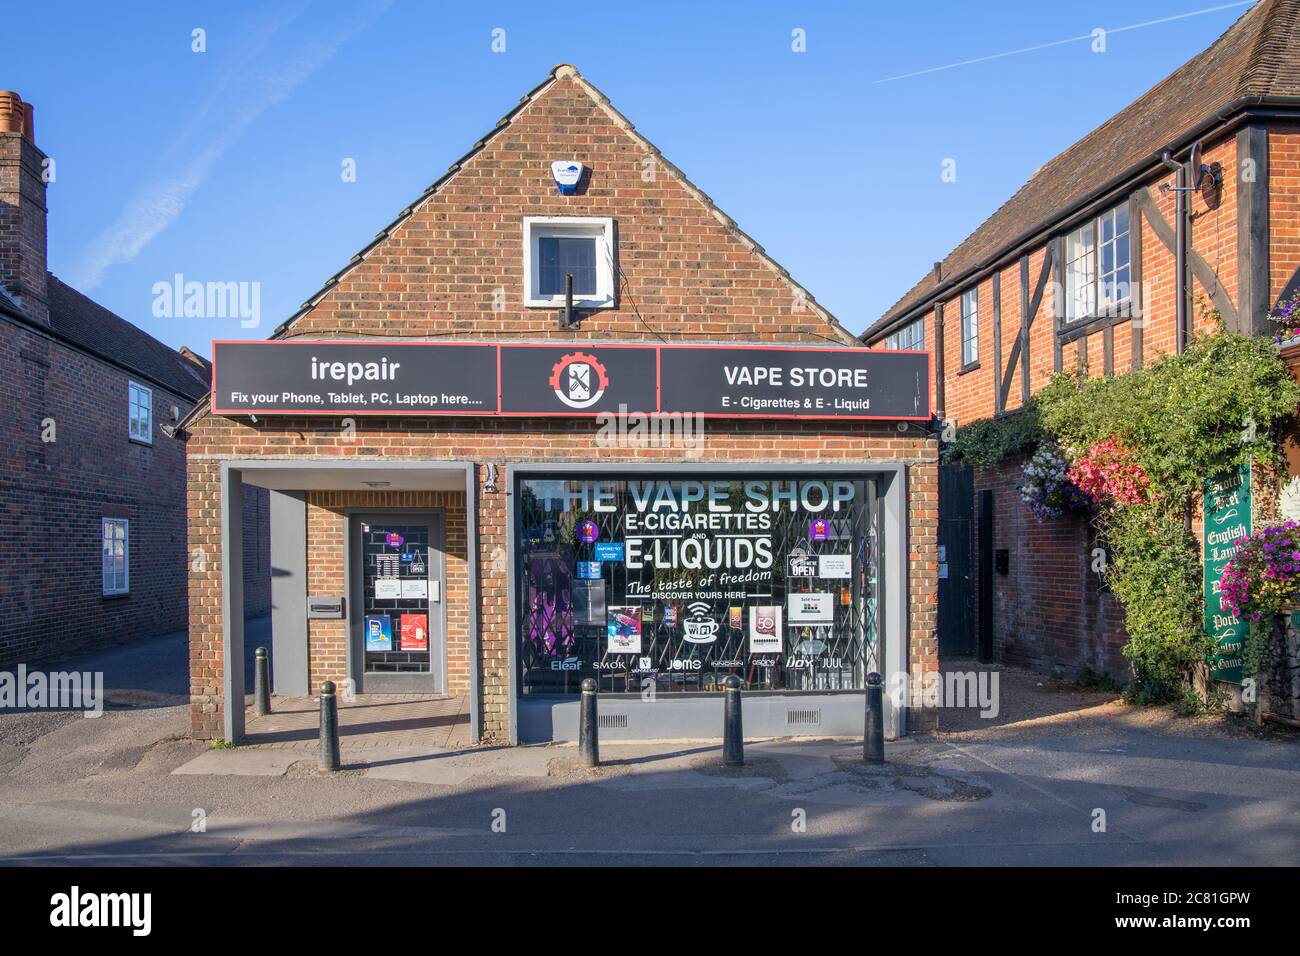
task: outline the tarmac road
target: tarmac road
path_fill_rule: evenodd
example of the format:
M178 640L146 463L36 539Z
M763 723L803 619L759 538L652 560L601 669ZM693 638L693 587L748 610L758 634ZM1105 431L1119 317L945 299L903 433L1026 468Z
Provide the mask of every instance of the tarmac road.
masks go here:
M601 747L606 766L594 773L576 768L571 747L490 748L462 753L344 752L345 771L321 776L302 752L211 749L188 739L183 697L184 641L175 637L58 664L57 669L104 669L111 704L102 716L0 713L0 862L8 864L271 865L367 864L576 865L1184 865L1293 865L1300 861L1300 744L1293 736L1197 730L1115 702L1074 701L1059 713L1016 718L954 733L919 735L889 746L885 769L865 768L853 741L784 741L748 744L744 771L723 772L714 743Z

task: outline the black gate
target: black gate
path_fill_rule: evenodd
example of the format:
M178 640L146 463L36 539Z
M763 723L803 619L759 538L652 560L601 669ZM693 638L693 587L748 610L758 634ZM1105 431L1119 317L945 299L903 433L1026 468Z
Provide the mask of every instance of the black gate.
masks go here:
M968 465L941 465L939 472L939 533L938 610L939 648L941 657L974 657L977 651L972 581L973 469Z

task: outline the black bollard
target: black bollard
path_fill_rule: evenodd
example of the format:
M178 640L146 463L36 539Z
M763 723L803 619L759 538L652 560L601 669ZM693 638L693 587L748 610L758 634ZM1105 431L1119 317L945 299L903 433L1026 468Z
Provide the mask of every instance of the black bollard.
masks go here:
M585 678L581 684L579 740L580 763L587 768L599 766L599 756L597 714L597 682L591 678Z
M325 771L339 770L340 762L337 703L334 683L326 680L320 687L320 740L319 769Z
M266 647L257 647L255 655L255 713L261 717L271 713L269 682L269 662Z
M881 675L872 671L867 678L865 724L863 750L863 759L864 763L880 764L885 762L884 739L883 692Z
M739 767L744 765L740 681L735 675L729 675L724 680L724 725L723 766Z

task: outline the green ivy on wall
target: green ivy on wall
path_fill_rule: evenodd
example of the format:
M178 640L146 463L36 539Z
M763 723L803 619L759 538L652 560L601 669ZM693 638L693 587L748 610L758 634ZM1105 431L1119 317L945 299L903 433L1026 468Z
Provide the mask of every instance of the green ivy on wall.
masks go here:
M1117 440L1132 451L1137 464L1150 480L1151 499L1137 504L1100 506L1094 522L1112 554L1104 572L1109 586L1125 609L1128 640L1124 650L1134 669L1133 697L1147 703L1185 697L1191 671L1214 647L1204 632L1201 557L1198 543L1186 525L1193 501L1201 495L1204 481L1254 459L1276 464L1279 451L1269 429L1300 406L1300 391L1269 340L1222 332L1194 340L1182 355L1164 356L1145 369L1112 378L1081 378L1077 374L1059 373L1038 396L1038 416L1043 430L1074 458L1098 442Z
M1040 421L1037 405L1032 403L1024 407L996 418L980 420L958 428L954 440L944 445L943 456L944 464L968 463L984 467L992 467L1013 456L1034 453L1045 437Z

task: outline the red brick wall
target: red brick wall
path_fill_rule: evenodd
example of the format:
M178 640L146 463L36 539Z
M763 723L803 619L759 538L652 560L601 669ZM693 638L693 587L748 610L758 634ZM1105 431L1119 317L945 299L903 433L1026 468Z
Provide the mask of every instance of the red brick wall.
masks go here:
M187 623L186 582L185 446L160 432L164 411L175 403L184 415L191 403L153 384L155 416L152 447L128 439L128 374L16 323L0 319L0 555L0 663L27 662L100 644L125 641L183 629ZM103 597L101 573L101 519L107 516L129 520L129 596ZM254 604L266 609L270 596L252 587ZM45 419L53 419L53 442L42 441Z
M852 336L832 320L576 78L564 73L505 128L293 325L289 334L435 337L743 341L854 344ZM478 562L481 604L474 608L448 606L465 617L449 623L449 637L468 629L468 613L479 614L483 730L491 738L503 737L508 727L508 651L513 629L508 619L504 466L511 461L721 462L860 462L870 459L910 462L911 497L908 550L912 605L910 647L912 667L937 666L934 624L937 511L936 442L886 425L749 422L710 422L699 456L679 448L605 449L597 447L595 422L473 419L358 419L355 441L342 436L338 420L262 418L259 425L206 415L195 423L189 444L191 545L219 547L218 460L225 457L449 458L498 465L499 491L479 490L477 547L467 558ZM526 215L613 216L617 222L621 285L618 307L587 317L578 332L558 332L556 312L523 307L521 219ZM220 568L210 566L190 579L192 722L197 737L222 733ZM312 587L341 573L339 502L347 499L328 496L308 502ZM558 196L548 166L559 156L578 159L593 171L585 194ZM338 673L342 631L313 625L312 642L323 654L312 674Z
M1275 301L1300 266L1300 132L1293 127L1270 130L1269 140L1270 272L1271 299Z
M994 468L975 470L975 494L989 489L994 495L993 548L1008 550L1008 575L993 573L993 652L998 660L1073 677L1086 669L1123 680L1129 676L1129 666L1121 651L1124 643L1123 610L1112 595L1102 591L1098 577L1091 569L1095 542L1085 519L1074 515L1041 523L1022 505L1017 488L1024 456ZM975 561L972 585L978 594L979 565Z

